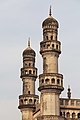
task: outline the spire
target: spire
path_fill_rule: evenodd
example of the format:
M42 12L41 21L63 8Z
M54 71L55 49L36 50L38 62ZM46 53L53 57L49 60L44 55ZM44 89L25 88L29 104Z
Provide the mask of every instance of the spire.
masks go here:
M69 100L71 97L71 91L70 86L68 86L68 90L67 95Z
M50 4L49 16L51 16L52 15L51 10L51 6Z
M28 48L30 48L30 36L28 39Z

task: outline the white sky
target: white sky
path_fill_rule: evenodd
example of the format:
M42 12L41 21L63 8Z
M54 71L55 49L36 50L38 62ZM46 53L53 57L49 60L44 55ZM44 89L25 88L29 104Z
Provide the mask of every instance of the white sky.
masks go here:
M36 59L36 65L39 69L37 74L42 73L42 59L40 54L39 53L39 44L42 39L42 31L41 24L42 22L48 15L49 6L52 5L52 12L54 17L58 20L60 24L59 33L59 40L61 41L62 45L62 54L60 55L59 62L59 70L64 76L64 85L65 89L63 95L64 96L66 96L67 88L68 85L70 85L72 90L72 96L75 98L79 98L80 92L80 0L0 0L0 119L5 120L21 120L21 114L19 110L17 109L18 105L18 97L21 93L22 83L20 77L19 79L20 73L20 69L22 66L22 52L27 46L27 41L29 36L31 39L31 44L32 48L36 51L37 54Z

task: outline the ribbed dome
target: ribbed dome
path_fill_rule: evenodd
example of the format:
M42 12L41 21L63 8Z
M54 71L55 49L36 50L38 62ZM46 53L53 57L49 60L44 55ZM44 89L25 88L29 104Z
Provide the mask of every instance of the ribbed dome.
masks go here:
M50 5L49 16L49 17L43 21L42 25L42 29L44 26L57 26L57 29L59 25L58 24L57 20L52 17L51 14L52 16L51 11L51 7Z
M28 48L23 51L23 55L34 55L35 57L35 51L33 49L29 48Z
M42 26L42 27L50 25L54 26L55 24L58 28L58 23L56 19L55 19L51 16L48 17L48 18L43 21Z
M34 50L30 47L30 40L28 40L28 48L26 48L23 52L23 56L26 55L30 55L35 56L36 54Z

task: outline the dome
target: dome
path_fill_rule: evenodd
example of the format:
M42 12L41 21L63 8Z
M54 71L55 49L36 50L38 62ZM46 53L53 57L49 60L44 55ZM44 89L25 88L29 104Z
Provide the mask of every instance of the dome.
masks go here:
M36 54L34 50L30 47L30 40L28 40L28 48L26 48L23 52L23 56L26 55L30 55L35 56Z
M43 21L42 26L42 27L50 25L54 26L55 24L58 28L58 23L56 19L55 20L52 16L50 17L49 17Z
M57 26L57 29L59 25L58 24L57 20L52 17L51 11L51 7L50 5L49 17L44 20L42 24L42 27L50 25L55 26Z

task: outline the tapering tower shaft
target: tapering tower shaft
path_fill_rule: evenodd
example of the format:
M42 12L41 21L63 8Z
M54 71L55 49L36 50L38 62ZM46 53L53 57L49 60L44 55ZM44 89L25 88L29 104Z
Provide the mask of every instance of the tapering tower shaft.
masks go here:
M42 24L43 32L43 40L44 41L40 42L40 54L42 55L43 61L43 73L39 75L39 88L38 88L41 93L40 101L41 103L40 110L41 108L41 118L39 119L44 120L46 120L47 117L47 120L60 120L60 115L59 117L60 113L59 96L61 92L62 90L63 92L63 75L58 73L58 58L61 52L61 44L59 40L58 42L58 28L59 26L57 20L54 19L51 15L51 7L50 9L50 13L48 18L44 20Z
M19 107L17 107L21 110L22 116L22 120L33 120L33 112L34 112L36 108L36 104L38 103L39 98L36 94L35 96L35 83L37 76L37 68L35 66L35 55L36 55L34 50L32 48L31 50L30 43L30 39L28 42L28 48L23 51L23 67L21 69L21 77L23 84L23 88L22 95L19 96Z

